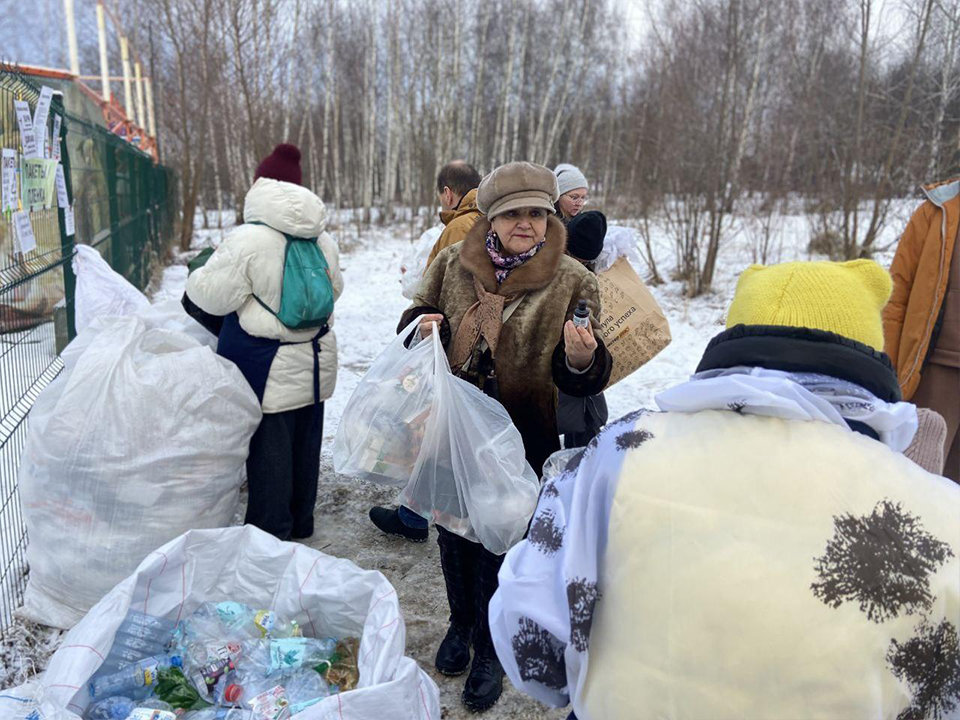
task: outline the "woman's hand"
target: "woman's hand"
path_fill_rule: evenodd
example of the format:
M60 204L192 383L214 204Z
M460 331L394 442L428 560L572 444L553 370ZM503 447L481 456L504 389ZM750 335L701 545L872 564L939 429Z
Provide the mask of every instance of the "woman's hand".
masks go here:
M432 323L436 323L439 326L445 318L442 314L424 314L419 317L419 332L421 338L425 339L432 334Z
M590 366L598 345L590 324L585 327L576 327L572 321L567 321L564 326L565 353L568 364L576 370L585 370Z

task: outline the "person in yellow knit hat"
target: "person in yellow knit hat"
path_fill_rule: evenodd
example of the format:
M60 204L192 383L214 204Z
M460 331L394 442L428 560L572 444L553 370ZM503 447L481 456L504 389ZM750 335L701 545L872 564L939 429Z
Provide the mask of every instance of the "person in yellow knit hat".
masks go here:
M957 638L960 605L960 486L922 469L901 454L917 428L916 407L901 401L896 374L883 351L881 312L892 290L889 274L870 260L842 263L797 263L749 267L740 277L724 331L710 341L693 378L657 396L661 412L640 410L610 424L586 449L548 460L540 499L526 539L507 553L490 607L491 636L505 670L516 688L558 708L571 703L577 720L667 719L945 717L960 708Z

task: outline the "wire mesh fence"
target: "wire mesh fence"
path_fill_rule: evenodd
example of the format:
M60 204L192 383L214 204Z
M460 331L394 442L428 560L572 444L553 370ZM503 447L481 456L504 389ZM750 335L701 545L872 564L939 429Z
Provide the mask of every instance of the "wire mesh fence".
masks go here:
M0 639L21 602L28 571L26 560L27 535L20 504L18 481L20 457L26 438L29 410L40 393L63 369L58 355L75 334L74 315L75 280L70 262L75 242L94 245L117 272L143 290L173 236L172 173L122 139L102 128L64 112L61 96L54 94L44 135L59 129L59 138L37 144L53 156L57 145L70 202L74 209L75 235L68 235L65 209L58 206L55 192L49 205L24 207L24 192L14 192L14 209L0 209ZM13 67L0 65L0 148L16 153L17 189L23 189L23 143L16 115L15 101L26 101L33 115L40 96L40 87ZM37 248L24 253L15 227L16 211L27 211Z

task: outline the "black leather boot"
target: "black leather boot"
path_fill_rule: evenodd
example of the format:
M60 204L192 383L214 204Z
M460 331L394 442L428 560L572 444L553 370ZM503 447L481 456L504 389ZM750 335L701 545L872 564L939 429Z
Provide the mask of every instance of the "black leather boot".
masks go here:
M502 693L504 673L503 669L492 648L477 648L469 675L466 682L462 697L463 702L469 710L479 712L491 708L499 699Z
M494 555L479 545L475 545L476 559L475 625L473 634L474 650L474 659L465 687L462 698L465 705L473 711L482 711L494 706L502 692L504 672L493 647L489 624L489 603L498 586L498 573L503 561L503 556Z
M470 646L474 627L476 623L476 591L475 582L477 545L438 526L438 543L440 550L440 557L450 609L450 627L438 651L435 664L438 672L450 676L462 675L470 666Z
M468 628L464 628L455 623L451 623L447 633L438 650L435 663L436 668L441 674L449 676L458 676L463 674L470 665L470 646L472 631Z

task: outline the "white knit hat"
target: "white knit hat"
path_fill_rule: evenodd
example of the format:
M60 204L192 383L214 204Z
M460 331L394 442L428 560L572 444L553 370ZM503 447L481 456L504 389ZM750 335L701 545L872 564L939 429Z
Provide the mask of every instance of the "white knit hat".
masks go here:
M571 164L561 163L556 166L553 173L557 176L559 192L562 195L576 189L588 187L587 179L577 167Z

